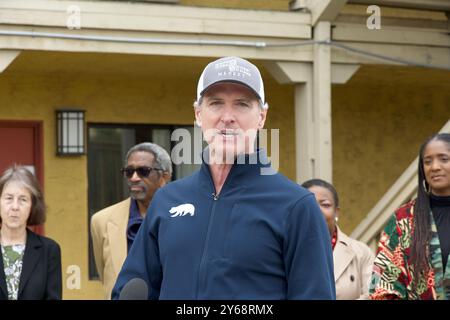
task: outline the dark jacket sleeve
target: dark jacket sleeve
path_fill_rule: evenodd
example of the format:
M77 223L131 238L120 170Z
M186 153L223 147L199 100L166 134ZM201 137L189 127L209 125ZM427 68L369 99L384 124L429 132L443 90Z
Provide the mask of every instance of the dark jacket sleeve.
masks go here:
M291 300L332 300L336 299L332 251L329 232L324 218L319 208L313 195L309 194L301 199L294 205L285 222L284 256L288 285L288 289L287 298Z
M55 241L50 241L48 247L48 261L47 278L47 282L45 296L45 300L62 300L62 277L61 256L61 252L60 247Z

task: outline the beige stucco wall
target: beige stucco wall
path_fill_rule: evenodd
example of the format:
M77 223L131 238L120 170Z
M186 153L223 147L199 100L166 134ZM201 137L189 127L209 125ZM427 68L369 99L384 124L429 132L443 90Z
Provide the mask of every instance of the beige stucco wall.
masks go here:
M418 68L365 66L345 85L334 85L332 89L332 101L333 171L334 183L340 195L342 211L339 222L344 231L350 233L415 158L418 154L420 144L430 135L438 131L450 118L450 72Z

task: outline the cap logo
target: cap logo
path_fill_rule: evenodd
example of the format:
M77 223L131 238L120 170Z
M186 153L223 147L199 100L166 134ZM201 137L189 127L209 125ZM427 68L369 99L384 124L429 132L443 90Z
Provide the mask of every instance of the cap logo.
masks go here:
M245 76L251 77L251 73L249 69L242 66L239 66L236 59L232 59L225 61L216 63L215 65L215 69L218 70L218 76L228 76L232 75L232 76L244 78ZM227 70L220 70L222 69L229 69Z
M257 98L259 98L264 104L265 100L264 87L260 72L257 67L247 60L237 57L224 57L208 64L203 71L197 85L197 101L200 101L201 97L210 86L220 82L231 82L240 83L246 86L254 92Z

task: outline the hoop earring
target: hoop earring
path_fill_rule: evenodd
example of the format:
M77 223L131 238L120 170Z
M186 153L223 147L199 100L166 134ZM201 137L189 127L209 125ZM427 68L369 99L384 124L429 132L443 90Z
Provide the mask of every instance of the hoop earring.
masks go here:
M427 194L430 194L430 187L429 184L427 189L427 183L425 179L422 180L424 181L422 181L424 189Z

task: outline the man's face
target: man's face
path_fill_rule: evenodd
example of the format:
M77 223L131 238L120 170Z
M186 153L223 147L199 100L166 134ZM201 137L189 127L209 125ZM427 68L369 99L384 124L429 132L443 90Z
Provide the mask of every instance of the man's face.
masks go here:
M163 171L151 170L147 177L141 176L135 171L129 179L127 176L127 181L131 197L136 200L146 202L151 200L156 190L163 186L166 182L163 176ZM127 167L130 168L148 167L153 168L155 167L154 162L154 155L151 153L143 151L138 151L131 154L128 159L127 163Z
M195 109L195 114L197 122L201 127L205 138L213 154L227 163L232 163L238 154L253 152L257 130L263 128L267 111L260 108L258 99L252 90L242 85L229 82L219 83L214 85L205 92L201 105Z

